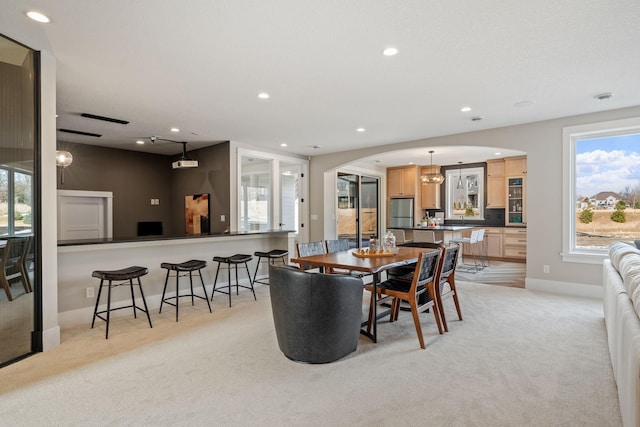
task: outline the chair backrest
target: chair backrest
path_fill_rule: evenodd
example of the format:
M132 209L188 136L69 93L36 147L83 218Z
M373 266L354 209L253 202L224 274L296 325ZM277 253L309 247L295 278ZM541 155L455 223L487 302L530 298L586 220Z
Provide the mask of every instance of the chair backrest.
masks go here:
M430 230L414 230L413 233L413 242L421 242L434 243L436 242L435 235L434 231Z
M438 267L442 253L442 249L434 251L424 252L420 254L413 277L410 292L416 293L420 287L427 287L427 284L437 279Z
M345 239L339 239L335 240L325 240L326 246L326 253L333 253L343 251L347 251L350 249L350 245L349 240Z
M299 243L296 245L298 257L301 257L317 255L326 254L326 248L324 242L321 241L317 242ZM305 270L316 268L313 266L304 264L300 264L300 269Z
M480 230L472 230L469 243L472 244L477 243L479 240L479 238L478 238Z
M440 274L440 280L445 280L454 273L457 265L458 257L460 246L456 244L453 244L445 248L445 251L443 255L443 259L442 266Z
M395 236L396 240L396 244L401 244L405 242L406 240L405 235L405 231L403 230L391 229L387 231L389 231Z
M486 229L479 229L478 232L478 236L477 238L478 242L482 242L484 240L485 230Z
M284 354L291 359L309 363L327 363L338 359L355 350L359 340L362 312L363 284L360 278L341 275L321 274L311 274L287 266L269 265L270 296L276 335L279 347Z

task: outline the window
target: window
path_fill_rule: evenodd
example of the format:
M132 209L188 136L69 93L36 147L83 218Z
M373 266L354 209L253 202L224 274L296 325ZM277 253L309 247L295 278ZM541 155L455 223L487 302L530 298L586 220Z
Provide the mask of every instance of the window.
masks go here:
M467 219L480 220L484 219L484 177L485 175L483 167L468 168L450 169L446 171L445 183L446 189L446 219Z
M608 246L615 241L628 241L640 239L640 118L622 120L564 128L563 260L576 262L599 263L607 256Z
M272 161L267 159L263 159L243 156L241 159L242 164L240 206L240 230L245 231L268 230L272 228L271 223L271 201L272 181L271 177Z
M18 171L13 169L0 168L0 235L4 236L11 235L28 233L32 233L32 176L30 173Z

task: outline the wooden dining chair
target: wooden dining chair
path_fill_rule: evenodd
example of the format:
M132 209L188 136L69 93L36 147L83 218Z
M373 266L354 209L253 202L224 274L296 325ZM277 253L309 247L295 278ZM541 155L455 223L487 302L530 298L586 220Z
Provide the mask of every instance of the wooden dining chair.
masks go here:
M374 321L373 316L373 304L380 304L392 298L390 321L394 321L398 319L401 301L405 301L409 304L421 348L425 349L424 340L420 323L419 313L431 307L440 334L443 333L435 288L438 278L438 267L441 259L442 249L420 254L413 277L410 282L404 280L390 279L377 285L377 296L371 295L368 324L368 332L370 332ZM428 297L425 302L419 303L420 295L428 293ZM366 285L366 289L373 293L373 285Z
M441 265L439 275L439 285L436 289L437 293L437 301L443 326L445 332L449 332L443 304L444 299L452 298L453 299L459 320L463 320L456 287L455 282L455 270L457 266L460 245L454 244L444 248L444 253L441 258Z
M12 301L13 299L10 288L8 280L6 274L6 267L8 258L8 254L11 246L11 241L8 239L2 239L0 242L1 243L0 250L0 283L4 290L7 297L8 301Z
M324 241L319 241L317 242L297 243L296 246L298 257L301 257L317 255L326 254L326 247ZM311 265L299 264L301 270L309 270L317 268Z

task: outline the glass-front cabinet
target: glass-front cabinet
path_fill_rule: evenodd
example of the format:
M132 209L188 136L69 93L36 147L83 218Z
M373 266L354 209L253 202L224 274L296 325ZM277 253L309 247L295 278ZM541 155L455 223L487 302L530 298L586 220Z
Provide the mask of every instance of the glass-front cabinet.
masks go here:
M525 177L521 176L522 177L507 177L507 212L506 225L526 225L525 208Z

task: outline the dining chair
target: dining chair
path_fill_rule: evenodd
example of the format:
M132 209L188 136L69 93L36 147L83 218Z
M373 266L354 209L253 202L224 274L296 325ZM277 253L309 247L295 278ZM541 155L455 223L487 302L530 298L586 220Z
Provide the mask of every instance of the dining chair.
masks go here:
M458 244L452 244L444 249L444 252L441 258L441 265L439 269L439 285L436 289L437 295L437 301L441 317L443 327L445 332L448 332L448 327L443 302L444 299L452 298L453 299L459 320L463 320L456 287L455 282L455 275L460 247Z
M373 315L373 304L380 304L392 298L391 306L390 321L394 321L398 319L401 301L406 301L410 308L421 349L425 349L424 340L420 323L419 313L427 309L432 309L439 333L443 333L437 299L435 286L438 279L438 268L443 249L420 253L413 278L410 282L404 280L390 279L379 284L377 288L377 295L371 295L368 323L367 329L370 333L374 320ZM420 296L426 293L428 297L425 302L419 302ZM373 287L366 284L365 288L373 293Z
M478 245L480 260L483 268L490 266L490 262L488 256L488 252L486 247L486 243L484 239L485 234L486 230L481 228L478 233Z
M350 249L350 245L349 240L345 239L338 239L334 240L325 240L326 250L327 253L333 253L341 251L347 251Z
M296 246L298 257L302 257L309 256L325 254L327 253L325 244L322 240L317 242L297 243ZM311 265L299 264L301 270L309 270L317 268Z
M419 230L415 229L417 230L413 230L413 237L412 241L417 243L421 242L430 243L442 243L442 240L436 240L435 236L435 232L431 230Z
M10 287L10 281L19 277L26 294L32 291L32 290L26 267L26 260L28 253L31 239L27 236L25 237L10 237L3 240L7 243L3 247L1 253L2 258L0 261L0 281L9 301L13 300Z

